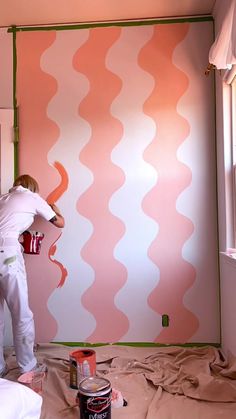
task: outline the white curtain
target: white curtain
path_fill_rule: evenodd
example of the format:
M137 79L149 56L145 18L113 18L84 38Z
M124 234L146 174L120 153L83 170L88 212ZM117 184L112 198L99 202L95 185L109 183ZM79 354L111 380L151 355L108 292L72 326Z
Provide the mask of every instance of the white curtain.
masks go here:
M217 36L215 41L210 50L209 55L209 63L213 64L217 69L229 69L236 64L236 0L232 0L228 7L228 9L223 20L221 28Z

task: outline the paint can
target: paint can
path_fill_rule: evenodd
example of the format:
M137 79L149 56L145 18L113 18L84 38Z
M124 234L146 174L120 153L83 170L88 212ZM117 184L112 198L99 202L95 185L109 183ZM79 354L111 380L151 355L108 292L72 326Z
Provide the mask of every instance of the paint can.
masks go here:
M22 241L21 243L23 247L24 251L24 253L29 254L40 254L41 246L42 241L44 237L44 234L40 232L36 231L33 231L28 230L24 231L21 237L22 237Z
M69 357L70 361L70 387L74 389L78 389L79 384L84 378L96 375L96 355L95 350L85 349L83 350L78 350L71 352Z
M80 413L80 419L111 419L111 385L110 381L104 378L95 376L93 377L89 377L82 380L79 385L78 392L78 398Z

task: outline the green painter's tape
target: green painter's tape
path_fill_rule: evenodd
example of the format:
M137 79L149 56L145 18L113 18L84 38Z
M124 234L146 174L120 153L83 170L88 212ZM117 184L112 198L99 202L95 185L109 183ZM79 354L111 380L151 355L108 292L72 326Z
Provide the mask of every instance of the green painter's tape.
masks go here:
M16 38L16 27L12 25L11 31L13 34L13 38L12 36L13 42L13 101L14 119L13 123L14 131L14 141L13 139L14 145L14 176L15 180L18 175L19 169L19 149L18 144L19 140L18 119L17 99L16 94L16 85L17 63L17 59Z
M14 129L14 142L17 143L19 142L19 130L18 126L15 126ZM17 113L17 110L16 111Z
M115 345L122 346L145 347L168 347L172 346L185 347L201 347L210 346L218 348L221 346L220 343L197 343L197 342L182 344L161 344L153 342L129 342L99 343L77 342L66 342L54 341L50 343L63 345L71 347L97 347L111 345L111 346Z
M18 166L19 155L19 151L18 142L14 142L14 178L15 180L18 176L19 171Z
M108 21L84 23L70 24L60 25L40 26L28 26L14 27L14 31L32 31L65 30L87 29L89 28L104 27L119 26L123 27L130 26L138 26L160 24L187 23L202 22L209 21L213 21L213 16L200 16L198 17L185 17L181 18L159 19L151 18L149 19L133 20L113 21L115 22ZM12 27L8 29L8 32L14 32Z

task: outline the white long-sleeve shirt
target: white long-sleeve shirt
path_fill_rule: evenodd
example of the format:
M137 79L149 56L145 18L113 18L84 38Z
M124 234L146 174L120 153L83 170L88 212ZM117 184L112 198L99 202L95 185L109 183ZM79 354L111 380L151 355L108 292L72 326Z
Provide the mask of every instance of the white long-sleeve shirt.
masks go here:
M28 229L33 222L36 215L39 215L48 221L57 215L56 214L49 205L38 193L34 193L27 189L21 186L17 186L10 189L9 193L0 196L0 237L19 237L24 231Z

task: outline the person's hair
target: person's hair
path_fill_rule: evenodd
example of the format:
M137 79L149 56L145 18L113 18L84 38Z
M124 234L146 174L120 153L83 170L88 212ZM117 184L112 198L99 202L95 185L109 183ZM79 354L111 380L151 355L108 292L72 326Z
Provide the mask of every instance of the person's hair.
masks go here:
M13 186L20 186L20 185L30 190L30 191L38 193L39 191L39 187L37 181L29 175L25 174L26 175L22 175L16 178L13 184Z

